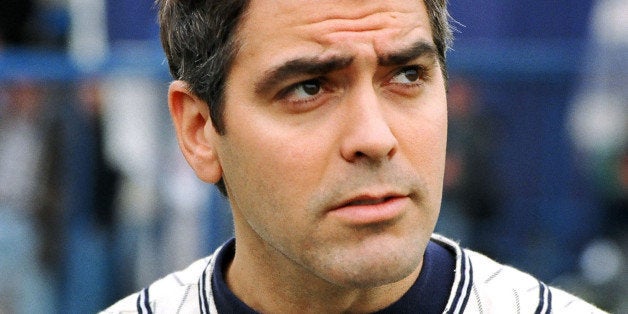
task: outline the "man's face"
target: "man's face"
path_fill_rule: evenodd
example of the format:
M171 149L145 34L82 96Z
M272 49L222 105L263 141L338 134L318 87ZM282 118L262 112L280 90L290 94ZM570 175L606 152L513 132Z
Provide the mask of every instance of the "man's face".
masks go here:
M397 281L416 271L437 219L440 205L446 145L446 99L443 79L423 1L278 1L252 0L238 32L241 48L234 62L226 84L225 120L226 132L224 136L215 135L215 146L234 213L238 249L255 250L278 267L345 287L369 287Z

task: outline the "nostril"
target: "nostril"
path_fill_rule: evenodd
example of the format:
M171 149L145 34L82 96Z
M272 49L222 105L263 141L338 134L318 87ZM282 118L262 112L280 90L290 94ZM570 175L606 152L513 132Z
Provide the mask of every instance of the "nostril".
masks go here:
M397 148L398 147L392 147L388 154L389 159L390 158L396 154Z
M393 148L386 154L378 155L374 154L370 154L366 151L357 151L352 154L351 157L347 159L347 161L354 162L364 161L368 161L370 163L375 162L377 163L382 161L385 159L390 159L395 155L396 149L397 148Z
M389 159L393 157L397 149L398 142L396 137L391 128L391 126L385 116L377 108L370 110L368 106L363 108L364 110L352 113L358 116L359 120L353 119L347 124L340 139L340 151L343 158L348 161L353 162L360 160L380 160Z

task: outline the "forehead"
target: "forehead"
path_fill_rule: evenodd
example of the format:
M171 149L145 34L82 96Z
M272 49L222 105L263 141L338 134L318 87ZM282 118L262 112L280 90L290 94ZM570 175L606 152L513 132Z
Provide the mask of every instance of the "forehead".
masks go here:
M252 0L245 13L237 33L240 50L233 65L246 61L252 61L259 58L266 64L280 63L282 59L293 58L302 55L314 55L321 56L349 51L378 55L418 41L432 42L430 23L423 0L380 0L376 1L334 0L305 1L301 0Z

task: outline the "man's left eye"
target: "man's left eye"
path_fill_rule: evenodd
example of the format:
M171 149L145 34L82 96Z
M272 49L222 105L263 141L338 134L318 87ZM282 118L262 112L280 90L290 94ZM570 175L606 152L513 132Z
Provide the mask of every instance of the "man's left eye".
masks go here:
M398 84L411 84L417 82L421 77L421 72L419 66L410 66L402 68L397 74L395 74L392 78L390 82Z

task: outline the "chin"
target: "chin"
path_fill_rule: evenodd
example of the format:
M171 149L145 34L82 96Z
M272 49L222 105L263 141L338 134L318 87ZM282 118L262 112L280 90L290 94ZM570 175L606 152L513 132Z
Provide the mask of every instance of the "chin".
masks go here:
M350 288L357 288L361 289L377 287L398 282L406 278L415 272L420 264L417 260L410 263L407 261L403 263L382 263L375 265L372 267L362 267L360 272L350 272L345 274L344 278L339 282L342 286Z
M420 266L422 259L422 245L415 243L415 241L407 241L406 245L397 242L395 246L385 245L356 247L339 252L333 255L333 257L326 261L329 267L323 267L322 272L325 273L322 277L327 277L326 280L336 285L348 288L369 288L376 287L397 282L413 274Z

